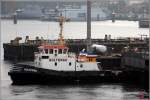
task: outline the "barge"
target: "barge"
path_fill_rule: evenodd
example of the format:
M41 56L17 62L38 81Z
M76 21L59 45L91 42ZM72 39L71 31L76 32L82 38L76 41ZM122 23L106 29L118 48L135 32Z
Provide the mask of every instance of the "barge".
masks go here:
M127 76L125 80L127 80L138 85L139 85L147 91L150 91L148 90L149 88L149 52L147 48L147 51L139 52L127 52L122 55L121 63L122 69L123 70L126 72L124 74Z
M4 60L9 60L26 61L33 61L34 59L34 52L37 52L38 50L38 46L42 44L43 40L45 42L45 43L50 41L51 42L50 40L44 40L39 39L33 40L28 40L28 41L23 43L19 43L19 41L15 42L15 43L13 42L17 40L15 39L10 41L12 42L10 43L5 43L3 44L4 52ZM129 46L132 48L136 48L134 47L141 48L147 48L149 43L148 39L142 40L138 39L133 41L130 40L132 39L113 39L109 40L101 39L92 39L91 41L96 44L103 45L107 46L108 50L108 53L106 54L111 54L116 53L121 54L124 47ZM78 53L80 51L84 48L86 48L86 40L84 39L65 39L66 43L66 45L70 48L69 51L72 52Z

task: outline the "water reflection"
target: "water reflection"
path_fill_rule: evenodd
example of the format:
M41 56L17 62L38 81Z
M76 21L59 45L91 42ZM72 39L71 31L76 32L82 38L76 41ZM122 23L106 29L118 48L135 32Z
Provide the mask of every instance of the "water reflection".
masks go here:
M23 95L25 93L29 93L35 90L37 88L34 86L18 86L10 85L9 88L10 90L12 95Z
M11 85L10 82L6 81L10 84L6 84L9 86L2 87L2 100L78 100L76 99L83 100L140 100L140 96L139 95L141 91L133 86L126 85L126 86L123 84L108 84L90 85L78 85L60 86L54 85L50 86L32 85L21 86ZM130 88L129 90L125 88ZM143 100L149 100L147 99L149 98L145 99ZM131 88L132 87L134 88Z

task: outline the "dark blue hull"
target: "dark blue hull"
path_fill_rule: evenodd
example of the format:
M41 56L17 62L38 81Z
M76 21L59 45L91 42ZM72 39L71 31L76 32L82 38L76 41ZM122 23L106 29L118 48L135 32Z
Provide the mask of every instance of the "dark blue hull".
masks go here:
M116 75L108 71L109 72L99 71L58 71L46 69L39 68L32 66L20 65L15 66L17 67L13 67L13 69L8 73L10 76L13 82L13 84L76 84L78 83L83 84L81 83L88 84L104 82L111 82L116 81L117 77Z

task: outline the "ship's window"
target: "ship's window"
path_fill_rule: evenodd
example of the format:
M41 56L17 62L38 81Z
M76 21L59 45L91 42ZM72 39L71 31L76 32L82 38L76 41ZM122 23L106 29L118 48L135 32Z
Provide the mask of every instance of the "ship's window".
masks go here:
M67 53L67 49L64 49L63 52L65 55Z
M83 66L81 63L80 67L82 68Z
M54 50L55 54L57 54L57 50Z
M69 66L71 66L71 62L69 62Z
M54 50L55 56L57 56L57 50Z
M45 53L48 54L48 49L45 49Z
M49 49L49 54L53 54L53 49Z
M50 57L48 56L42 56L42 59L48 59Z
M39 49L40 54L41 53L44 53L43 49Z
M55 62L55 66L57 66L57 62Z
M59 49L58 52L58 54L62 54L62 49Z
M92 58L89 58L89 62L93 61L92 60Z

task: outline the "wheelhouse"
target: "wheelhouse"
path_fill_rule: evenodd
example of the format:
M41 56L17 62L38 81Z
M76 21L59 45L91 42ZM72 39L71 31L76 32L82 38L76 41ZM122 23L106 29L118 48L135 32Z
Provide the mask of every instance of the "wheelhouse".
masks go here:
M42 54L46 55L44 54L52 55L50 54L55 55L56 55L56 56L60 54L60 55L63 54L68 54L68 47L67 47L63 45L43 45L38 48L39 49L39 53Z

